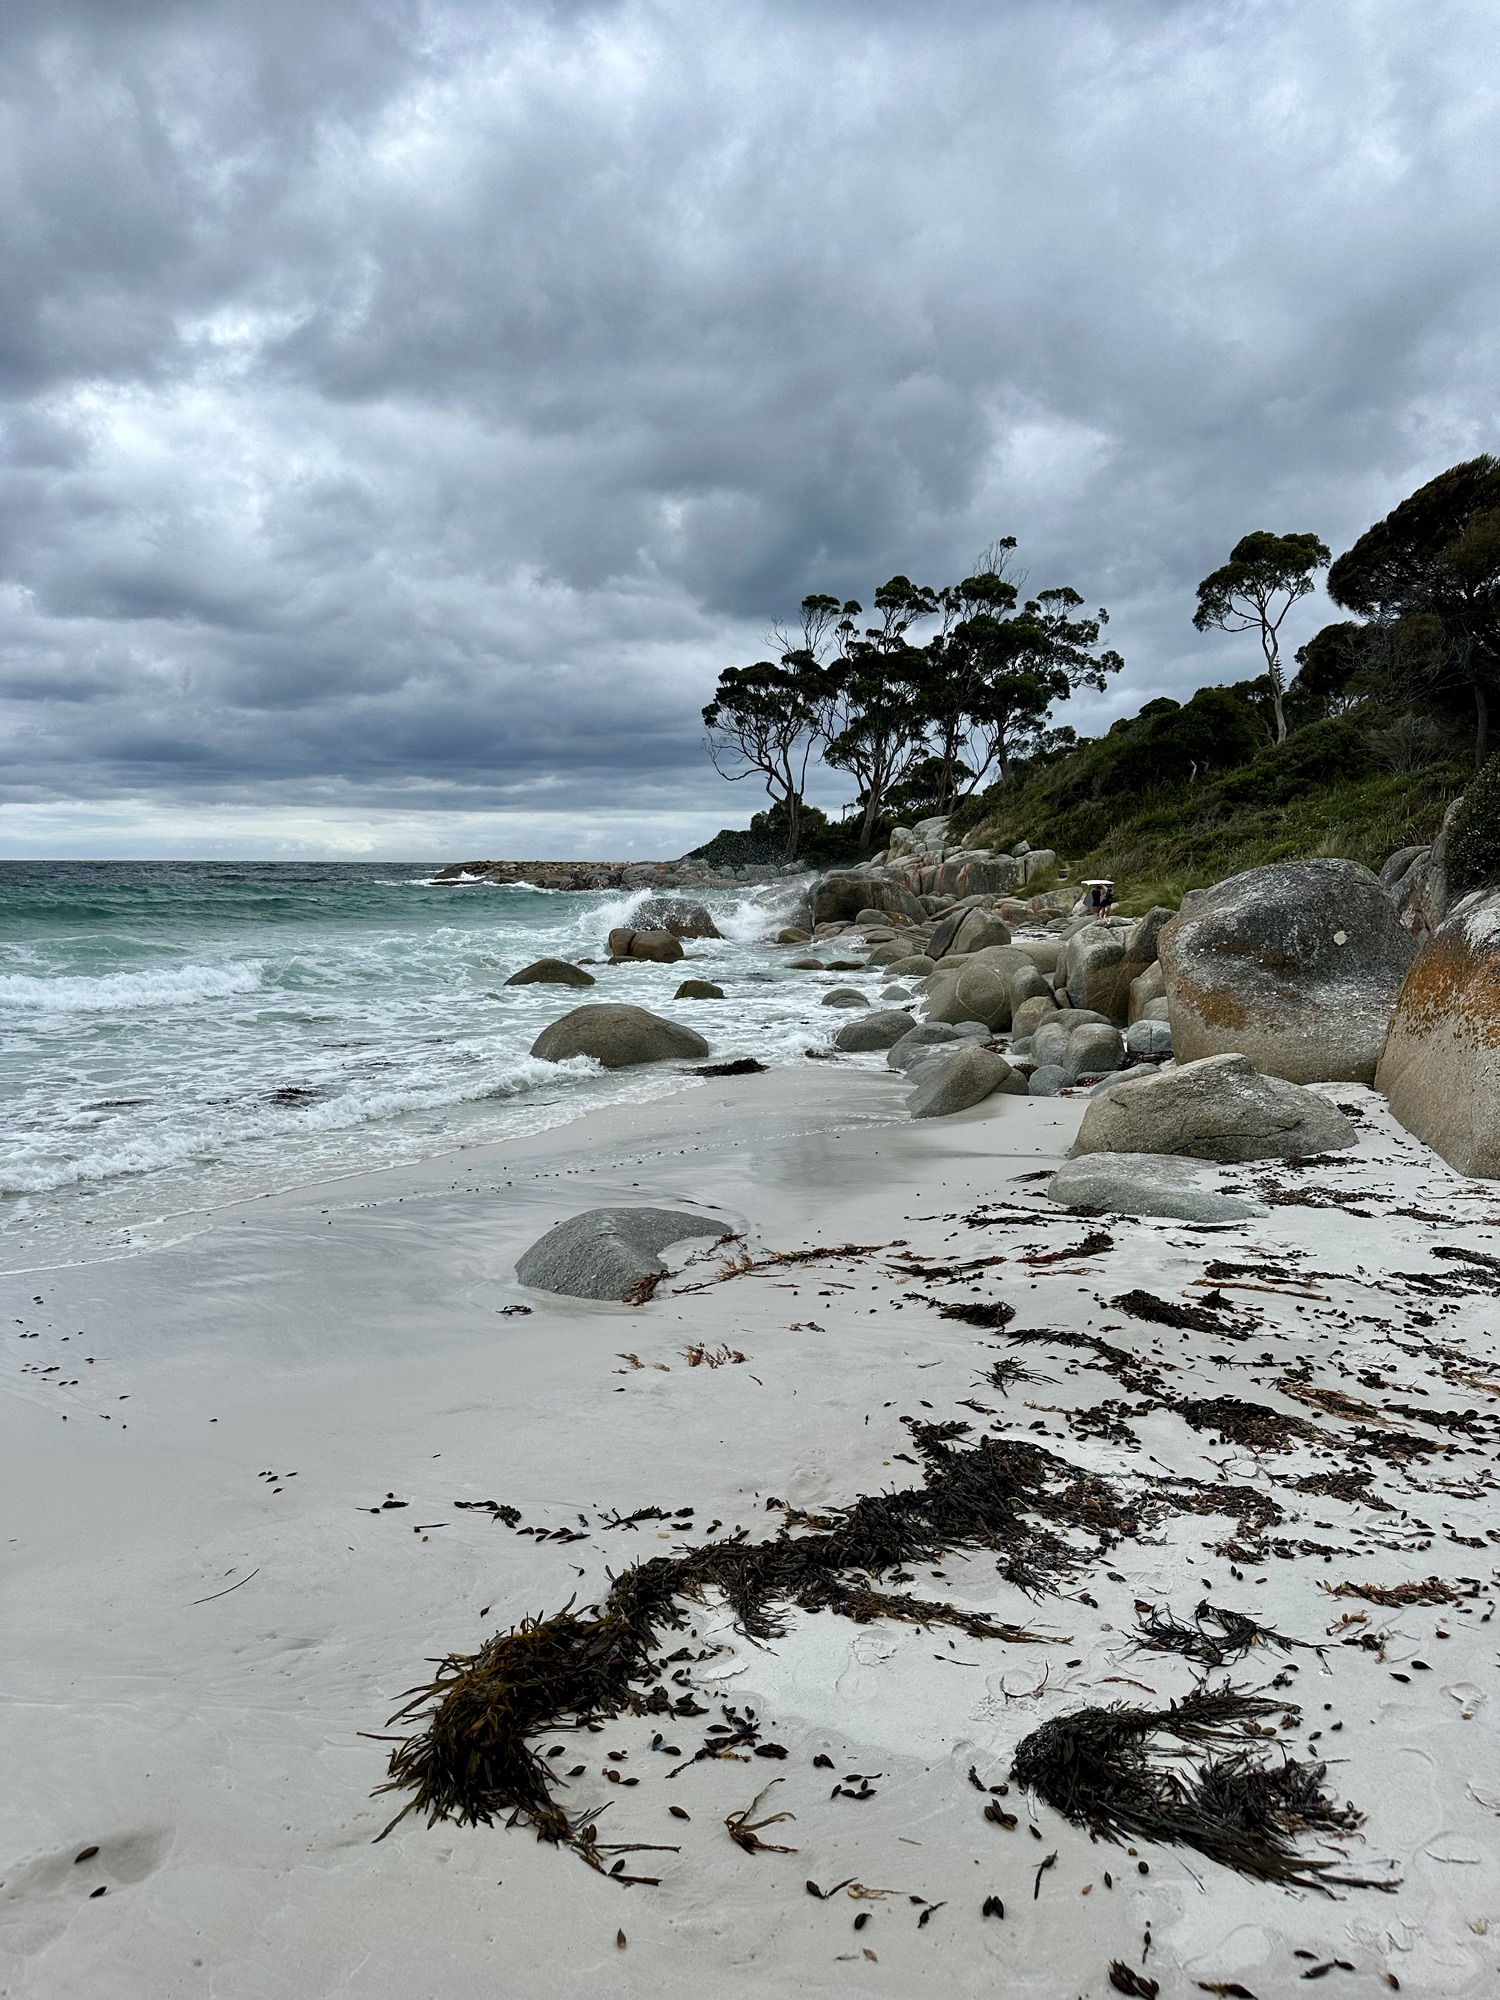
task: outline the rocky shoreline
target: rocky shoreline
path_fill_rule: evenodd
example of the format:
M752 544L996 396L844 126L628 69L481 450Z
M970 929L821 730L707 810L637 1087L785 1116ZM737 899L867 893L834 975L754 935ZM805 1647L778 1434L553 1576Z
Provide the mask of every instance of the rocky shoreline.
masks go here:
M692 888L708 889L756 886L809 873L804 867L746 866L717 869L690 858L667 862L533 861L479 860L447 865L435 871L433 880L440 883L511 886L524 885L559 891L591 891Z
M888 849L863 864L805 878L773 937L779 947L837 946L838 958L788 958L788 971L871 973L870 991L840 985L822 994L822 1005L851 1011L830 1052L878 1053L908 1075L912 1118L947 1117L1000 1095L1112 1094L1086 1117L1078 1150L1131 1154L1138 1194L1174 1213L1169 1171L1149 1172L1143 1162L1301 1155L1351 1144L1352 1128L1335 1133L1304 1085L1359 1082L1387 1092L1395 1117L1462 1172L1495 1172L1500 1124L1499 894L1480 889L1448 909L1447 832L1430 850L1399 849L1379 877L1352 861L1322 857L1258 867L1132 920L1099 914L1051 853L1020 843L1008 854L945 844L946 820L894 829ZM680 1030L641 1009L593 1005L576 1008L566 1051L613 1067L710 1050L657 1046ZM608 937L610 961L677 961L684 938L719 935L703 905L651 898ZM620 864L609 886L667 885L681 864ZM482 879L531 879L575 864L490 864ZM675 997L724 997L712 982L688 982ZM537 963L516 980L580 975ZM605 865L577 864L594 886ZM531 1054L558 1060L543 1036Z

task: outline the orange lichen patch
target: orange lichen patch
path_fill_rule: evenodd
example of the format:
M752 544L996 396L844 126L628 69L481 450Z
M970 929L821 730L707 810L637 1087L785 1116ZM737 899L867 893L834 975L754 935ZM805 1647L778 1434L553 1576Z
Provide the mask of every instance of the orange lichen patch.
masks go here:
M1252 1012L1231 990L1208 988L1184 978L1179 974L1173 982L1172 1002L1190 1008L1205 1026L1239 1030L1251 1024Z
M1396 1031L1414 1037L1428 1037L1445 1023L1481 1047L1500 1047L1500 953L1476 954L1460 932L1434 938L1419 955L1407 973L1398 996L1393 1025Z

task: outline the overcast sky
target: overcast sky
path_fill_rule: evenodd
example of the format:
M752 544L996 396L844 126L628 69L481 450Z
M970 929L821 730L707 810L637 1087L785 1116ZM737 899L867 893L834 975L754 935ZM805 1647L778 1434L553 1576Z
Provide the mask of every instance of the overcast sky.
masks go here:
M1109 609L1124 676L1072 720L1089 729L1153 696L1252 672L1249 645L1192 631L1193 585L1246 529L1315 530L1337 551L1423 479L1497 441L1500 37L1493 0L638 0L509 5L473 0L8 0L0 33L0 854L673 854L764 803L713 775L697 718L721 667L762 657L764 628L813 588L861 597L896 569L935 584L961 576L992 537L1014 532L1033 588L1066 581Z

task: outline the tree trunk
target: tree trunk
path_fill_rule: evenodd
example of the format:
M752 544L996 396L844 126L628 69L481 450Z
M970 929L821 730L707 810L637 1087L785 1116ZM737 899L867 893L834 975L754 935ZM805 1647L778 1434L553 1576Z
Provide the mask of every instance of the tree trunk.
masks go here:
M1287 732L1282 699L1282 678L1280 669L1279 646L1275 631L1267 627L1263 619L1261 637L1267 678L1271 693L1275 725L1274 740L1277 747L1285 742Z
M1488 757L1489 707L1487 693L1481 681L1476 677L1473 684L1476 713L1475 738L1475 770L1482 768Z
M881 799L880 794L872 781L868 792L867 803L862 822L859 843L859 850L862 856L869 854L875 824Z
M786 797L787 837L784 855L784 865L788 865L796 859L800 833L800 795L794 790L789 790Z

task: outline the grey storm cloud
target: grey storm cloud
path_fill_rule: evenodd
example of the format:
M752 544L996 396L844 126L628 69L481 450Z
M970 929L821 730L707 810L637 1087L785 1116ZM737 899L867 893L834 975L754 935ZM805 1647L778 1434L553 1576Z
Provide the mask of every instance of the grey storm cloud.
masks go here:
M863 597L889 572L949 580L996 534L1017 533L1033 584L1067 581L1109 608L1127 672L1083 724L1251 667L1245 653L1191 632L1192 585L1247 528L1314 529L1337 548L1433 471L1495 443L1499 45L1485 0L1218 0L925 0L514 5L394 0L12 0L0 31L0 795L7 799L386 800L438 808L744 809L706 765L697 716L720 667L760 655L765 627L815 587Z

